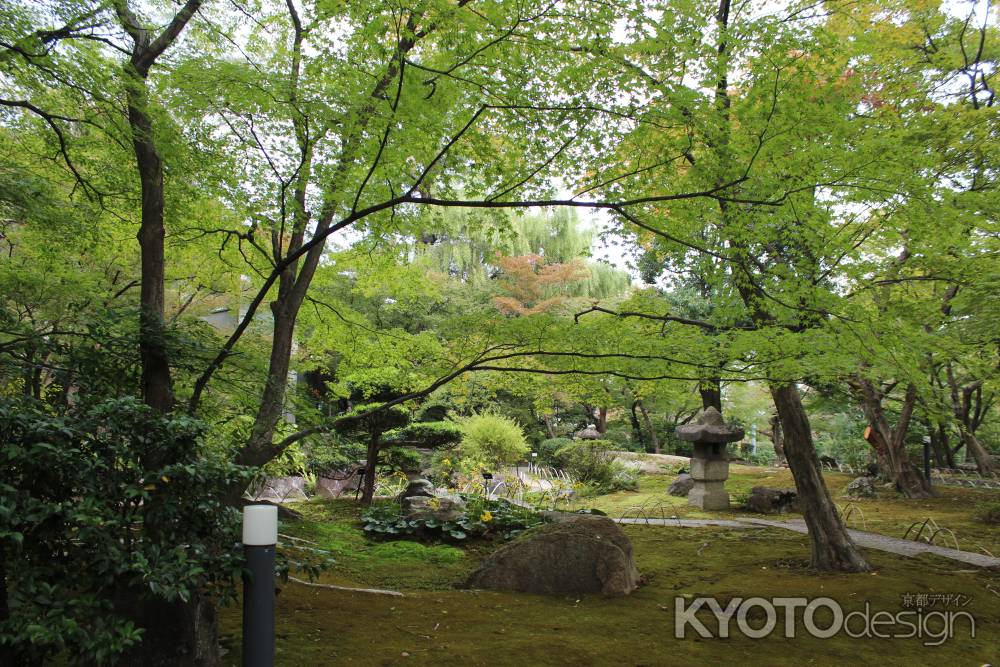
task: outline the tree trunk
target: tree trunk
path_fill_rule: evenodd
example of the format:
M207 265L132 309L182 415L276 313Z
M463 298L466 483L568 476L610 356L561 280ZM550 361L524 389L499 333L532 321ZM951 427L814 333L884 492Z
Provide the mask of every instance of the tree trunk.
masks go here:
M937 426L932 422L930 418L925 416L923 423L925 429L930 439L931 451L933 455L935 466L939 468L943 468L952 467L948 465L948 456L950 453L946 444L943 446Z
M650 442L654 453L659 454L660 452L660 444L652 421L642 401L637 401L636 404L641 414L649 435Z
M701 397L703 409L714 407L717 411L722 412L721 393L721 384L719 378L712 378L701 383L699 387L699 393Z
M965 445L967 452L976 463L979 473L988 473L993 471L994 466L989 453L984 447L972 431L961 428L960 433L962 440Z
M366 466L363 482L362 503L369 507L373 502L380 437L380 433L374 433L368 443Z
M810 424L802 404L798 389L793 384L771 386L771 392L783 429L785 440L784 447L788 462L793 474L812 546L811 566L817 569L856 572L870 571L872 567L847 533L824 482L819 461L812 441Z
M598 432L602 435L606 433L607 425L607 418L608 408L605 406L603 406L598 409L597 422L596 427Z
M645 449L645 439L638 419L637 410L638 401L632 401L630 408L630 420L633 434L638 444Z
M787 463L784 445L784 433L779 415L776 412L770 419L771 430L769 435L772 441L778 463Z
M139 344L141 367L141 389L144 402L158 412L168 413L173 410L174 400L165 322L165 244L163 163L155 142L147 77L157 59L178 37L201 4L201 0L187 0L159 35L153 35L130 10L127 0L114 0L113 5L121 26L133 41L131 57L122 67L128 118L139 177L141 198L140 223L137 238L140 248L141 285L140 289ZM210 667L218 663L218 653L215 614L211 601L197 593L188 601L169 601L149 597L141 590L134 599L135 612L131 617L141 619L139 625L145 629L142 642L122 660L122 665ZM145 460L146 469L154 469L171 461Z
M164 284L165 276L164 237L164 194L162 161L154 142L152 122L148 113L149 103L148 89L145 74L137 70L131 61L124 65L128 116L141 186L141 213L140 226L137 236L140 248L141 280L139 342L143 399L148 405L161 412L170 412L174 401L166 341Z
M936 496L929 482L910 460L905 445L905 438L917 399L916 387L912 383L908 384L895 429L890 426L882 405L883 395L875 386L872 381L864 378L857 378L850 383L859 400L870 427L868 441L876 453L882 475L893 482L898 490L909 498L927 498Z
M131 619L145 632L140 643L124 653L117 663L117 667L213 667L218 664L217 627L214 605L207 597L197 594L187 602L149 598L146 591L127 588L118 592L115 604L117 611Z
M556 437L551 418L547 415L543 415L543 419L546 430L547 438L552 439Z
M285 395L287 387L294 336L295 323L298 310L297 304L292 314L287 311L288 303L282 304L277 300L271 304L273 316L273 331L267 377L250 437L237 456L238 464L257 467L262 466L271 460L275 455L273 440L274 430L283 413Z

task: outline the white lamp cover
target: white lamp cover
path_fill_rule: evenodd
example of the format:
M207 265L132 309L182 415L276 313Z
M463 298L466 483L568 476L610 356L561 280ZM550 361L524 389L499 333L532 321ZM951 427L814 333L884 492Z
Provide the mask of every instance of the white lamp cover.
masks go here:
M242 541L244 545L255 546L262 546L275 545L277 541L278 520L277 505L246 505L243 510L243 526Z

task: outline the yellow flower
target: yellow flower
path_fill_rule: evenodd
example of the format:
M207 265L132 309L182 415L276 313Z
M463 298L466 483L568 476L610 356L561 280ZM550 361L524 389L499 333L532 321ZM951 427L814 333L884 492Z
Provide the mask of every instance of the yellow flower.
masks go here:
M489 511L484 511L481 515L480 520L485 523L490 522L493 518L492 513Z

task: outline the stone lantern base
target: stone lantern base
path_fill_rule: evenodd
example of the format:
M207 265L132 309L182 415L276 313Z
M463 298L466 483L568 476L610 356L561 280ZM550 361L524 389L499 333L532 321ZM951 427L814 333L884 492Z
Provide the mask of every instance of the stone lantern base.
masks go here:
M694 486L688 495L688 504L698 507L705 510L724 510L728 509L730 505L728 492L727 492L723 481L703 482L696 481Z

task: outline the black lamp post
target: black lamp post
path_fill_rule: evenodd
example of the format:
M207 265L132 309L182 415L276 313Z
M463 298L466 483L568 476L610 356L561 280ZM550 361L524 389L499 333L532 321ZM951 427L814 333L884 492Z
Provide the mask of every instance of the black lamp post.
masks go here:
M243 667L273 667L275 654L275 597L274 574L277 533L277 505L249 505L243 508L243 543L248 572L244 575L242 661Z

